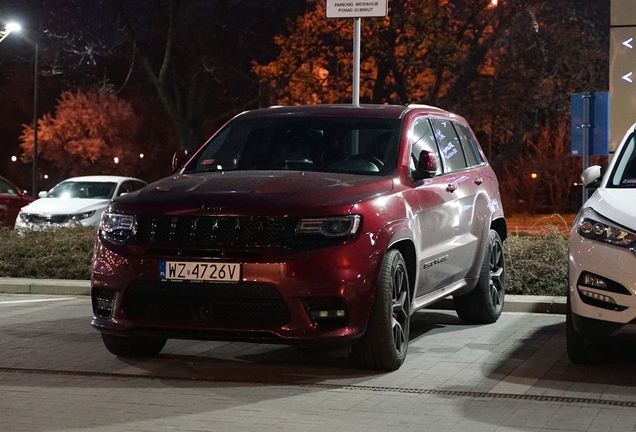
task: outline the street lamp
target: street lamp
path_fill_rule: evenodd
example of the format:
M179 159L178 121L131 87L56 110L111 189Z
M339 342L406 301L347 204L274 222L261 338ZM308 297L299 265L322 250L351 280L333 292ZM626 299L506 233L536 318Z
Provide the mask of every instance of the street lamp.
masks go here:
M21 27L19 24L15 23L9 23L5 26L5 30L0 32L0 42L2 42L11 32L16 31L20 31Z
M37 163L38 155L37 157L38 143L38 113L37 109L38 101L38 43L37 38L34 38L35 53L34 66L34 94L33 117L34 125L33 127L34 131L33 154L32 179L32 195L35 199L38 197L37 184ZM21 27L18 23L10 22L5 25L5 30L0 33L0 43L13 31L20 31Z

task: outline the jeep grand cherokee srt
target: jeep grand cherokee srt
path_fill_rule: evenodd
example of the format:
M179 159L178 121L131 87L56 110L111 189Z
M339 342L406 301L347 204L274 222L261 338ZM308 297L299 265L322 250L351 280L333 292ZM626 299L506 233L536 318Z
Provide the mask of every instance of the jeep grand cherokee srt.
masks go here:
M100 331L107 350L122 357L159 354L168 338L263 341L302 345L346 343L351 346L351 360L364 369L396 370L403 363L408 348L410 315L420 309L452 294L459 318L476 323L493 323L500 317L504 301L505 283L503 244L507 232L496 177L466 121L461 116L430 106L329 106L272 107L243 113L230 120L190 158L178 153L176 174L112 201L101 218L92 269L93 326Z

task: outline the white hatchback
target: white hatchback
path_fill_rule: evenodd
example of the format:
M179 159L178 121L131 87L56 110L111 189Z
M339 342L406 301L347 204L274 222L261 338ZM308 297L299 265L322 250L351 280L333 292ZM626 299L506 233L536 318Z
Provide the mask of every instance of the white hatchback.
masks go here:
M589 364L602 363L609 360L609 352L605 348L609 342L624 339L636 340L636 123L625 135L609 165L606 173L601 177L601 167L595 165L586 169L581 176L584 186L596 190L583 206L574 221L569 242L569 278L568 309L566 322L567 348L568 356L573 363Z
M117 176L84 176L70 178L58 184L48 192L40 192L40 198L21 209L15 223L15 229L37 230L50 227L61 227L79 223L85 226L97 226L104 210L113 198L136 191L144 187L147 183L137 178Z

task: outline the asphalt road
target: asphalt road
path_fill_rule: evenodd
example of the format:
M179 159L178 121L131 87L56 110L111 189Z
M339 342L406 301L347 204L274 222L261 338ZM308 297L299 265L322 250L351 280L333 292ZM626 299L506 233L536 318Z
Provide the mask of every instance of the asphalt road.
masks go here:
M496 324L481 326L464 324L449 310L424 310L413 315L409 353L405 364L397 372L383 373L356 370L348 363L345 350L309 352L286 346L239 343L170 340L159 356L139 360L121 359L109 354L101 343L99 333L90 326L91 308L88 296L62 295L0 295L0 431L329 431L605 431L636 431L636 356L633 347L615 347L607 353L611 361L605 366L589 367L572 365L566 357L564 315L554 314L505 312Z

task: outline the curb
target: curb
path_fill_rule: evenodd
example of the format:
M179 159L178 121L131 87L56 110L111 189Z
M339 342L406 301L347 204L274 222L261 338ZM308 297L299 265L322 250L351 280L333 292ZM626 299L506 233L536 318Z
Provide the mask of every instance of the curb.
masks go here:
M503 312L531 313L558 314L566 315L567 303L567 298L564 296L541 296L519 295L506 295L505 298ZM452 297L448 297L443 299L436 303L426 308L433 309L454 310L454 305Z
M90 280L64 280L42 279L10 278L0 278L0 293L9 294L33 294L56 295L90 295L91 284ZM566 314L566 296L554 296L506 295L504 305L504 312L538 313L551 314ZM426 308L429 309L454 310L453 297L448 297Z
M36 294L59 295L90 295L91 282L88 280L67 280L45 279L9 278L0 278L0 293L11 294Z

